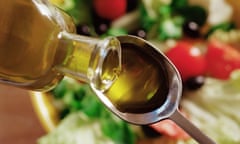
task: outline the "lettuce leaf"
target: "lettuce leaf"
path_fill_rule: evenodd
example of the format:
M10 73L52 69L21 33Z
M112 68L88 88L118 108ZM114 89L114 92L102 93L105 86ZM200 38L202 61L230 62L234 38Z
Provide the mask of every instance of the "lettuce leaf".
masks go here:
M38 140L38 144L114 144L114 141L109 138L106 137L101 131L101 129L99 121L90 119L83 113L81 112L75 112L77 113L72 113L65 118L60 124L57 128L47 135L43 137Z
M111 112L104 106L93 92L88 84L82 84L75 80L67 77L65 77L57 86L52 92L51 92L56 101L61 102L62 106L62 109L59 109L60 113L60 118L63 118L58 126L53 131L39 139L38 144L101 144L135 144L137 136L136 132L132 128L132 126L116 116Z
M181 105L182 107L189 115L190 120L205 133L215 140L219 144L233 144L240 143L240 103L240 70L238 70L233 72L230 79L226 81L210 78L208 78L205 85L201 89L196 92L185 92ZM192 141L188 143L196 143Z

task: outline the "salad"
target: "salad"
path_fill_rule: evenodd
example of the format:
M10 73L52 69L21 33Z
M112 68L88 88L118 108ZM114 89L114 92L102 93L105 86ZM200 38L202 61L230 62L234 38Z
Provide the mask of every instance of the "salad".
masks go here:
M182 78L184 87L182 99L180 105L180 109L183 114L206 134L220 144L235 144L240 143L240 108L239 104L240 100L240 32L238 29L240 22L238 18L240 2L233 0L51 0L51 2L72 16L76 25L76 29L78 34L96 37L116 36L129 34L138 36L151 42L162 50L166 55L175 65L179 71ZM164 120L158 123L146 126L135 126L127 123L117 117L110 112L103 106L91 90L88 85L76 81L66 77L51 93L52 102L58 111L60 121L57 127L52 131L38 140L38 144L76 144L80 143L89 144L152 144L156 143L173 144L194 144L197 143L180 128L170 120Z

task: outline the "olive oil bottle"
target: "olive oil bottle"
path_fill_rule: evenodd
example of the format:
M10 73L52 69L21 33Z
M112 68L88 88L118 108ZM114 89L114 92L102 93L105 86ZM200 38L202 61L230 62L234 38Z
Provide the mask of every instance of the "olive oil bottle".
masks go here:
M90 83L100 90L104 90L111 86L112 82L116 79L118 72L121 68L121 51L119 41L115 38L108 38L101 40L88 37L85 37L74 34L75 30L75 27L71 18L62 11L53 6L47 0L9 0L7 1L0 1L0 82L32 90L46 91L52 88L65 75Z

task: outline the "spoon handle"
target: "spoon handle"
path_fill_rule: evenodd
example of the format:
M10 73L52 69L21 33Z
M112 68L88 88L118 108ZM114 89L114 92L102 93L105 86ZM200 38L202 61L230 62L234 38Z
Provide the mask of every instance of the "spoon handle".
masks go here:
M170 119L173 121L184 130L194 139L200 144L216 144L216 143L202 132L188 120L178 111L180 110L176 110L169 118Z

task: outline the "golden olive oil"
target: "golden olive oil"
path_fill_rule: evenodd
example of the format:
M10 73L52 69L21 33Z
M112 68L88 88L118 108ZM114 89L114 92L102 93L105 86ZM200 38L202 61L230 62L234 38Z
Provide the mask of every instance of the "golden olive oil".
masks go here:
M168 94L169 87L168 76L166 69L165 71L166 66L161 62L162 56L157 52L150 48L144 46L140 47L133 44L127 43L123 43L121 47L122 47L122 70L118 78L114 83L105 93L108 98L115 106L119 111L123 112L136 113L140 113L149 112L158 108L164 103Z
M72 34L70 34L75 32L75 27L71 18L61 11L44 0L9 0L5 1L0 1L0 78L0 82L9 84L33 90L48 90L58 83L59 80L67 73L71 76L79 79L79 77L85 80L89 78L93 77L95 69L89 69L90 64L94 66L99 63L99 58L101 53L96 52L96 45L98 45L98 40L91 38L83 37ZM102 80L107 80L111 81L116 74L111 70L116 67L119 61L117 52L112 51L103 65L104 70L101 70L99 75L100 79L95 81L98 82ZM98 88L105 87L100 83L96 83Z
M57 46L58 43L57 36L61 29L61 26L54 20L53 15L49 10L41 10L37 9L37 5L32 2L34 1L22 0L12 0L8 1L0 1L0 12L1 10L0 19L0 73L1 81L8 82L14 85L25 87L39 88L50 83L54 82L55 83L57 73L52 70L52 65L54 64L54 60ZM39 3L38 6L43 6L43 4ZM40 78L42 82L38 82Z

